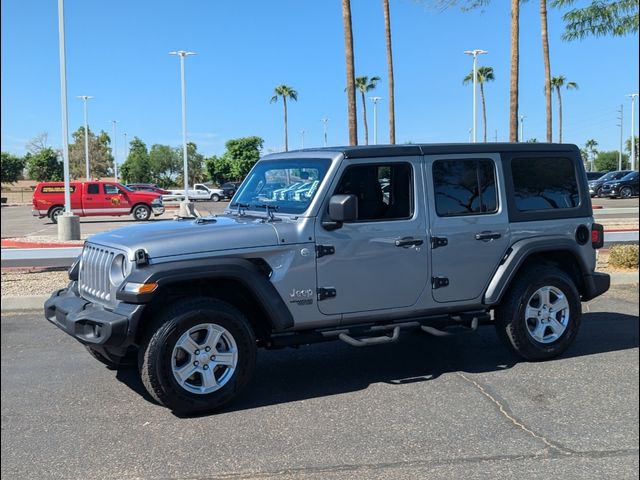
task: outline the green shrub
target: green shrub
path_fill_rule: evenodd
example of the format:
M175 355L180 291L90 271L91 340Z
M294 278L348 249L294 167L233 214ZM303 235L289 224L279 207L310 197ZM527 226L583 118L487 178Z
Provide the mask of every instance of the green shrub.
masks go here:
M628 244L630 245L615 245L610 248L609 255L609 264L615 267L622 268L628 268L637 269L639 262L639 245Z

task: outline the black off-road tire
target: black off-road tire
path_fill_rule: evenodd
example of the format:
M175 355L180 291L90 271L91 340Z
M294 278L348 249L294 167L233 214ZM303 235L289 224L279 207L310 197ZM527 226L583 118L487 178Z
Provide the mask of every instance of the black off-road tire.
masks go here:
M230 401L239 394L249 381L254 371L256 358L256 338L249 322L239 310L223 301L206 297L191 297L172 304L149 328L139 350L138 367L142 381L146 389L155 400L179 414L193 415L214 411ZM173 350L180 337L189 329L202 323L210 323L224 328L233 338L237 346L238 361L232 375L222 387L210 393L204 394L190 392L178 383L173 373Z
M576 337L581 321L581 307L580 296L571 277L561 270L550 266L531 266L520 272L498 306L495 311L495 325L499 336L509 349L526 360L535 361L547 360L561 355L570 345ZM567 300L569 312L569 318L564 331L556 340L549 343L542 343L535 340L529 331L525 317L525 308L535 292L546 286L560 290Z

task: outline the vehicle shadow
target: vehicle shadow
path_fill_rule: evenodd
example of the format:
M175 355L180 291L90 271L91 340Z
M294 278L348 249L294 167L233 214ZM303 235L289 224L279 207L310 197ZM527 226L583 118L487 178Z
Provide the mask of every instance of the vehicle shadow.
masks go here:
M399 342L357 349L338 341L286 349L260 351L253 379L241 395L217 413L231 412L363 390L375 383L385 383L392 385L431 381L446 373L454 372L481 373L505 370L525 361L511 353L499 340L492 326L482 327L474 334L445 338L437 338L418 332L404 334ZM629 349L638 347L638 316L600 312L584 314L580 333L571 348L555 361L570 358ZM148 400L153 401L146 392L135 370L120 370L115 377Z

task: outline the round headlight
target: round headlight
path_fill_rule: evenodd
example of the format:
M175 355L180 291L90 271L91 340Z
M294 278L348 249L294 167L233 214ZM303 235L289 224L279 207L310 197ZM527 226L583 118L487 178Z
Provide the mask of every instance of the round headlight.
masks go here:
M117 254L113 259L110 267L109 274L109 278L112 285L117 287L123 282L127 274L126 257L122 254Z

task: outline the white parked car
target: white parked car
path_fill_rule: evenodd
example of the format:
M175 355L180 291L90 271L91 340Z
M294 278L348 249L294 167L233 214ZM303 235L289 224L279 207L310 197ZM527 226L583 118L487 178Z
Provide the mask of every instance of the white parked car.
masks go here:
M195 184L192 189L189 189L186 193L191 201L203 200L204 201L212 201L216 202L225 197L223 190L218 188L213 188L203 184ZM184 190L170 190L171 195L179 196L181 195L184 199L185 192Z

